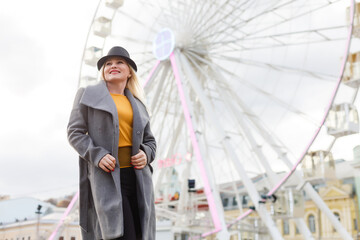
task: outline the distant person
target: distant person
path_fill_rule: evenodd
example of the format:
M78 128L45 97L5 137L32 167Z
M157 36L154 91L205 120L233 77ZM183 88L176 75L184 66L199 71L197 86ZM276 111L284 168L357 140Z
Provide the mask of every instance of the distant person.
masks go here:
M155 159L156 143L150 128L149 116L143 101L143 91L136 76L137 66L128 53L124 48L116 46L110 49L107 55L101 58L97 63L98 70L101 71L102 80L95 85L79 89L76 95L68 126L68 138L70 143L78 153L80 157L80 222L83 240L103 239L150 240L155 240L155 212L151 162Z

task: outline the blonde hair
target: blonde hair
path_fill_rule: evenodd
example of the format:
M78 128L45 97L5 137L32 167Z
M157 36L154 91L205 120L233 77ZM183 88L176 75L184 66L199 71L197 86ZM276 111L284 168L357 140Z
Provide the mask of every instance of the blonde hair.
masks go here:
M133 68L126 62L129 68L131 77L129 78L128 79L125 88L128 88L134 97L138 98L145 106L147 108L145 100L144 91L141 85ZM101 76L102 80L106 81L104 73L104 64L101 69Z
M145 106L145 96L143 88L140 84L140 83L135 72L133 68L128 64L130 71L131 76L128 80L126 86L135 97L138 98Z

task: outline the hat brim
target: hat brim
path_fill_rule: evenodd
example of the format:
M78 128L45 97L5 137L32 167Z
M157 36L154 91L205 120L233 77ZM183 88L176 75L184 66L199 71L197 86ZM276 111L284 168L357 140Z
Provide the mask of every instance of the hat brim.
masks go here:
M129 65L135 70L136 73L137 71L137 66L133 60L127 57L119 55L108 55L103 57L98 60L97 65L98 70L102 69L101 68L108 59L112 57L120 57L126 60Z

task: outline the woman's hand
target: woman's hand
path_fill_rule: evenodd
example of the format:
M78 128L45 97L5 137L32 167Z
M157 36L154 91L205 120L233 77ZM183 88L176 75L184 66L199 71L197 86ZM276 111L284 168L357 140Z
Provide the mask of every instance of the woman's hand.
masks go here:
M145 167L147 163L147 157L145 153L140 149L138 154L135 155L131 157L131 164L137 169L141 169Z
M106 172L114 171L116 164L116 159L112 156L113 155L107 154L100 160L99 164L98 164L100 168Z

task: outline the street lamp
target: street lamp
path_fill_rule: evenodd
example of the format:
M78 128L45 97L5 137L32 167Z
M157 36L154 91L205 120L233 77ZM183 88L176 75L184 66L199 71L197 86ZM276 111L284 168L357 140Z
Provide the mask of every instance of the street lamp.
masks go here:
M40 240L39 230L40 216L42 213L40 210L41 210L42 206L43 205L38 205L37 207L37 211L35 212L37 215L37 225L36 230L37 240Z

